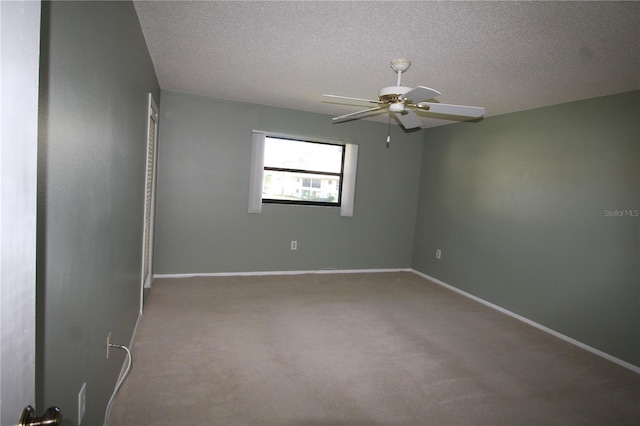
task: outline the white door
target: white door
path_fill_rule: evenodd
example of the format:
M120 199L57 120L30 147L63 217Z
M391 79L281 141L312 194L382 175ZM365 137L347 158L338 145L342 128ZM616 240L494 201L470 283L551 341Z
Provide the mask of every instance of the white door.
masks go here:
M140 301L140 313L142 315L144 299L144 292L145 288L150 288L152 279L153 269L153 240L154 218L155 194L156 161L157 153L158 115L158 109L151 93L149 93L148 98L147 148L145 191L144 222L142 264L142 277Z
M35 288L36 236L36 193L38 86L40 28L40 1L0 1L0 38L1 42L0 87L0 259L0 425L16 424L24 406L35 404Z

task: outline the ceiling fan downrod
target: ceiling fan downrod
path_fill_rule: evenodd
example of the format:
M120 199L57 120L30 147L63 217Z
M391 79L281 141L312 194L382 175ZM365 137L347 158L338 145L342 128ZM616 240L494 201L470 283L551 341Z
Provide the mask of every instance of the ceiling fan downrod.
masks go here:
M402 73L406 71L411 65L411 61L407 59L395 59L391 61L390 65L393 70L398 74L397 79L397 86L401 86L401 79Z

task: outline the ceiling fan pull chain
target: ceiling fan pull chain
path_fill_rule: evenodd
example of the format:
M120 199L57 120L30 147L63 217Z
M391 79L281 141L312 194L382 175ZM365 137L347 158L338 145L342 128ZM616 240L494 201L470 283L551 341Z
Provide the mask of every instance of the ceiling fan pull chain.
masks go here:
M390 132L391 126L390 128L391 122L391 116L389 116L388 127L388 134L386 144L386 148L388 149L390 145Z

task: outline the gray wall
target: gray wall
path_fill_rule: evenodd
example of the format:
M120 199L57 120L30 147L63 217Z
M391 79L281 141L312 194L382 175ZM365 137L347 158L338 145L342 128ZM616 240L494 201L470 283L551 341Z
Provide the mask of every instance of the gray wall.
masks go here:
M405 133L397 126L392 126L392 147L386 148L387 124L360 121L332 124L329 116L250 104L232 102L163 91L160 121L154 264L154 274L316 270L324 268L352 269L371 268L410 268L422 149L422 132ZM357 143L360 147L354 217L341 217L337 208L279 205L264 205L262 214L248 214L248 202L252 129ZM290 251L290 240L298 240L298 251Z
M37 291L38 302L37 379L39 414L49 405L58 405L62 410L65 425L77 424L77 395L83 383L87 382L87 412L82 425L102 424L105 407L124 361L124 352L115 349L108 361L105 355L107 334L111 331L113 343L129 344L139 311L146 142L147 93L152 91L159 102L159 87L132 2L47 2L42 4L41 74L38 197L39 209Z
M630 363L640 366L640 198L640 91L494 117L475 124L464 123L425 130L425 137L419 207L412 267L418 270ZM436 248L443 250L442 260L435 260ZM606 210L621 212L622 216L614 216Z

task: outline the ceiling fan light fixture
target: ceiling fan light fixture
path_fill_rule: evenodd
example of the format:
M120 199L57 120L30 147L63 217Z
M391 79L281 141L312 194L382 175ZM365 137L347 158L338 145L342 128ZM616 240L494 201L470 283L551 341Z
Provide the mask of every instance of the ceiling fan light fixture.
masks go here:
M404 104L401 102L398 102L390 104L389 108L391 112L397 113L401 113L404 112L405 108Z

